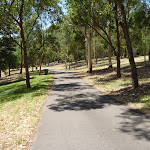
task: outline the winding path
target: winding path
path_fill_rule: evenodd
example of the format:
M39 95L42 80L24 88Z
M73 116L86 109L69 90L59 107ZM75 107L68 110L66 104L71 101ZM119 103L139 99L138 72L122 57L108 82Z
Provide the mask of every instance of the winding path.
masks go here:
M30 150L150 150L150 117L146 116L140 112L113 99L107 95L103 95L93 87L87 84L80 79L72 75L72 73L59 71L55 70L49 70L55 74L55 81L49 96L48 97L48 101L43 113L41 121L33 144Z

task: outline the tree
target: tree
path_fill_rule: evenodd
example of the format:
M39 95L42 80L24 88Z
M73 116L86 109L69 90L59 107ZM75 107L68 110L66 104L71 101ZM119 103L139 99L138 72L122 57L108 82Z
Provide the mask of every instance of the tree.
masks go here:
M117 3L116 1L115 6L115 16L116 26L117 40L117 45L118 49L117 54L117 77L120 78L121 77L120 64L120 54L121 50L120 41L120 36L119 29L118 16Z
M4 36L1 38L0 49L0 59L1 65L0 70L7 70L5 69L9 68L9 76L10 74L10 69L16 67L17 58L16 57L14 54L14 51L16 51L14 41L10 38Z
M4 49L6 48L3 46L2 38L1 40L0 38L0 79L1 77L1 73L2 71L7 69L7 64L6 66L7 62L5 58L6 54Z
M40 2L37 0L30 1L26 0L17 1L13 0L13 1L6 0L2 0L0 3L0 14L1 18L2 18L0 23L1 27L1 30L9 35L14 41L14 33L20 32L20 36L22 40L23 49L24 53L24 63L26 71L26 82L27 88L30 88L29 73L28 65L27 50L27 45L28 39L31 33L34 29L34 27L37 22L37 20L41 14L47 12L48 9L50 14L54 12L50 11L52 7L53 8L56 7L56 1L53 0L51 1L46 0L44 1L41 0ZM31 19L34 15L35 17L34 22L30 23L30 17ZM21 48L21 45L15 40L15 41ZM27 28L26 29L26 24L29 27ZM56 11L56 9L52 9L55 11ZM45 9L46 7L46 11ZM13 37L12 35L13 33Z
M122 0L117 0L119 6L121 11L122 19L121 25L123 30L125 39L126 39L126 43L128 51L128 55L131 68L132 76L132 83L135 89L136 88L138 87L138 82L137 71L134 59L133 52L130 39L128 29L126 15L124 7L124 3L123 5Z

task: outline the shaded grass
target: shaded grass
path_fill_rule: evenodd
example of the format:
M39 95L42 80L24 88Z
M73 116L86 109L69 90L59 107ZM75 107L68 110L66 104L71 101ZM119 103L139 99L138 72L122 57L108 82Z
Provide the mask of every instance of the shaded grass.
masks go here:
M102 60L100 59L99 58L98 63L93 66L93 70L94 70L92 74L88 74L86 73L87 69L85 65L81 67L81 65L74 70L71 71L77 72L75 74L83 78L92 85L96 87L102 92L106 94L108 94L114 97L119 100L131 105L135 108L141 109L143 111L147 113L150 113L150 66L148 65L145 66L144 59L143 55L139 57L135 57L135 60L137 68L138 77L140 86L135 90L132 88L131 71L128 58L121 59L121 69L122 77L118 79L116 73L116 61L113 57L112 59L113 65L113 69L109 68L108 67L108 59L106 58Z
M1 85L0 88L0 115L1 113L0 122L0 149L22 149L25 145L33 131L36 127L37 122L39 118L39 114L41 113L41 107L45 102L49 85L52 83L52 77L49 73L49 75L43 75L44 73L43 71L41 76L38 76L38 72L30 72L30 76L31 78L30 82L32 87L30 89L26 89L25 80L25 75L22 75L17 78L16 81L9 83L6 85Z

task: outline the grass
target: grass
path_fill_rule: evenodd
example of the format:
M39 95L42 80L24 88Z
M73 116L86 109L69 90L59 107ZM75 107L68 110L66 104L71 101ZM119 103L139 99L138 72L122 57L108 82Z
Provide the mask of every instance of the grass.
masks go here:
M86 74L87 70L86 63L85 61L81 61L76 64L71 66L71 71L76 72L75 74L83 78L89 83L97 88L102 92L105 94L108 94L115 98L128 104L137 109L139 109L146 113L150 114L150 66L145 66L144 63L144 57L142 56L138 56L140 57L135 57L135 61L136 63L139 81L140 86L136 90L132 88L131 74L129 62L128 58L125 58L121 59L121 68L122 78L118 79L116 75L116 60L113 56L112 61L113 65L113 69L108 69L108 58L100 59L98 59L98 63L93 65L93 70L94 70L92 74ZM62 69L66 70L64 64L61 64L56 66L52 66L53 68L57 67L57 69ZM147 55L147 59L148 61L148 57Z
M43 71L41 76L38 76L38 72L30 72L30 76L31 78L30 82L32 87L30 89L26 89L25 80L25 75L22 75L18 77L15 81L11 82L7 82L6 86L2 84L0 86L0 149L12 149L16 150L20 149L25 148L25 147L29 141L30 137L32 134L37 125L40 116L41 110L42 105L45 103L47 95L48 88L49 86L52 82L52 75L44 75Z

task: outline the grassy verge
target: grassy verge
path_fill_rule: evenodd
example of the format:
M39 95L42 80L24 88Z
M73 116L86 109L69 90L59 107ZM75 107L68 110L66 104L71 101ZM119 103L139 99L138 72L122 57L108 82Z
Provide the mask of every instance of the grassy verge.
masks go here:
M97 87L98 89L104 93L108 94L115 98L128 104L134 108L137 109L139 109L144 112L148 114L150 114L150 66L145 66L142 57L136 58L135 58L135 59L137 67L138 76L139 80L139 84L140 84L139 88L135 89L132 88L132 84L130 72L130 67L128 62L126 59L122 59L122 63L121 68L122 66L121 74L122 72L122 78L118 79L116 75L116 69L107 69L105 68L101 69L98 71L93 72L93 74L85 76L84 78L93 85ZM116 65L115 63L114 67Z
M9 83L9 82L5 85L0 85L0 149L15 149L13 150L21 149L25 148L25 147L31 136L34 130L35 129L40 116L41 110L42 105L45 103L47 95L48 88L49 86L52 82L52 75L43 75L44 73L40 76L39 77L37 72L30 72L31 81L32 88L28 89L26 89L25 80L25 76L23 75L19 76L15 81Z
M108 94L117 99L145 112L150 114L150 66L145 66L144 63L144 58L145 57L141 56L139 57L135 57L135 63L136 61L138 75L140 87L135 90L132 87L131 74L129 62L128 58L121 59L121 68L122 78L118 79L116 75L116 59L112 58L113 67L115 68L111 69L108 69L108 58L100 59L98 59L98 63L93 65L93 70L94 70L92 74L88 74L86 73L87 69L85 61L81 61L77 63L79 64L73 65L71 67L71 71L76 72L75 74L83 78L88 82L96 87L102 92L105 94ZM62 65L58 65L55 67L62 69ZM63 66L64 68L65 70L65 66ZM148 61L148 56L147 59ZM54 67L56 66L51 66Z

